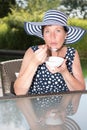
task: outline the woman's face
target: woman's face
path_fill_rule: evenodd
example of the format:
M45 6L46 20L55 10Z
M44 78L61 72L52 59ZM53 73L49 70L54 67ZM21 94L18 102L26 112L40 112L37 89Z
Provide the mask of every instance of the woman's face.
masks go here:
M67 35L67 34L62 26L56 25L52 25L48 26L45 26L43 34L46 45L47 45L52 48L60 49L63 44L64 44L65 39Z

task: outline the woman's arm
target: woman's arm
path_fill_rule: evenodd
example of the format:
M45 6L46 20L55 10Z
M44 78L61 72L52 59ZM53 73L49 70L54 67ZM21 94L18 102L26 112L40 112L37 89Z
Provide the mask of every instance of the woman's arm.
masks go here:
M25 118L26 119L28 124L32 130L36 130L37 127L38 129L37 124L38 118L35 113L34 110L34 108L33 108L31 99L26 98L20 99L22 98L19 98L16 103L17 103L17 105L19 109L23 114Z
M63 64L59 67L55 67L55 68L53 71L48 65L47 67L51 73L57 73L57 72L61 73L70 91L80 90L84 90L85 88L85 83L84 78L82 72L80 61L79 56L77 51L76 50L74 60L72 65L72 69L73 75L69 72L66 65L66 61L67 59L64 60Z
M16 95L25 95L28 91L32 82L33 78L34 75L39 65L43 63L45 60L47 56L47 52L46 54L47 48L45 46L39 49L34 52L33 51L30 47L28 50L27 50L23 59L22 65L20 70L19 75L14 84L14 90Z
M62 74L68 87L70 91L80 90L84 90L85 88L85 83L84 78L82 72L80 61L79 56L77 51L76 50L75 56L72 67L73 74L72 76L66 68L64 72L62 72Z

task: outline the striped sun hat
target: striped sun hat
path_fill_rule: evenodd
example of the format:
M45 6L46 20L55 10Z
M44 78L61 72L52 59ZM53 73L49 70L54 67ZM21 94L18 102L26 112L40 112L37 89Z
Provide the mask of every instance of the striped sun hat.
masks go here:
M87 30L85 30L79 27L73 26L68 26L67 23L68 18L67 15L66 16L63 12L56 10L48 10L45 14L42 22L24 22L24 28L25 30L28 34L37 36L43 39L42 30L42 26L51 25L57 25L64 26L68 29L66 41L66 44L69 44L77 42L85 33L86 31L87 33Z

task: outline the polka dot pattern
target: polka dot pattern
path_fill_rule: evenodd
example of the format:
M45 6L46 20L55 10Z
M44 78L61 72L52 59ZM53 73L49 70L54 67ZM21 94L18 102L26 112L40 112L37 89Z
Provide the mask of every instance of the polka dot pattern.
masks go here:
M32 103L34 110L38 117L39 116L43 115L48 111L50 110L48 109L52 110L50 109L54 109L58 108L61 103L63 96L61 95L57 95L49 97L44 97L40 98L42 97L38 98L40 97L33 99L32 98Z
M33 80L30 88L29 91L30 94L44 94L51 93L49 94L54 93L69 91L69 90L64 80L62 75L60 73L56 73L54 74L50 73L48 69L47 68L45 63L43 63L43 64L39 66L33 78ZM73 74L72 71L72 66L74 58L75 53L75 49L70 47L68 47L67 50L65 57L67 60L67 67L70 73ZM32 46L32 48L34 51L38 49L38 46Z

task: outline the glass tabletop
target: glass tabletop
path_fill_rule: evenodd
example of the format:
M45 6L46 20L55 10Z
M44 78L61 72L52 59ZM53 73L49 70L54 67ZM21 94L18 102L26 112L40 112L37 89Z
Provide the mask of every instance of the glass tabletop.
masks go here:
M57 94L53 95L35 96L22 96L9 98L5 97L6 98L0 98L0 129L3 130L8 130L6 129L13 130L86 130L87 128L87 93L85 92L77 92L73 93Z

